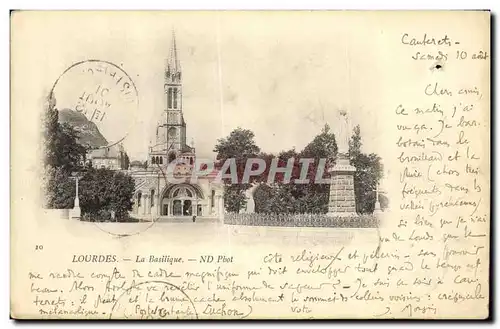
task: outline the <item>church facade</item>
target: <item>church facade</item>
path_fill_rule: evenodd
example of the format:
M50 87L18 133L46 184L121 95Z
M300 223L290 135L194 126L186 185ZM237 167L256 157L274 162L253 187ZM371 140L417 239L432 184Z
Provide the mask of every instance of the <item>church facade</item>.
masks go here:
M155 132L155 142L149 148L146 169L132 166L130 170L136 186L134 194L132 216L143 219L155 220L155 218L170 217L176 218L197 216L204 217L222 217L224 212L223 199L223 186L215 180L217 172L212 172L207 175L202 175L193 180L192 175L196 162L196 155L194 144L187 145L187 125L184 119L182 93L183 86L181 66L177 54L175 35L173 35L170 53L165 70L164 83L164 108ZM167 168L174 160L176 164L170 166L170 176ZM184 183L176 183L183 179Z

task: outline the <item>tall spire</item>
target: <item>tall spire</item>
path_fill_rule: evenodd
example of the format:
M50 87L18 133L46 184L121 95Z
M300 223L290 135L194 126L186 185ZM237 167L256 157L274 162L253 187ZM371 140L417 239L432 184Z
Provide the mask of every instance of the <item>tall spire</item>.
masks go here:
M172 38L170 51L170 55L169 55L167 71L171 75L176 76L176 74L181 72L181 69L179 60L177 54L176 40L175 36L175 32L176 31L172 30Z

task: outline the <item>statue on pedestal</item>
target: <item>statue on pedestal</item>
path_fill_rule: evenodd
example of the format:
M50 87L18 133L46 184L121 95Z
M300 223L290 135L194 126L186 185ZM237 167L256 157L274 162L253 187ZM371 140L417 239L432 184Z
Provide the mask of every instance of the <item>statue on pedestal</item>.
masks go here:
M331 174L330 193L329 197L328 214L326 215L333 217L356 217L356 208L354 188L354 173L357 169L350 164L349 155L349 119L346 110L339 110L339 132L337 141L338 149L336 163L334 167L329 170Z
M339 132L337 144L339 154L346 154L346 156L349 152L349 130L350 132L347 111L343 110L339 110L339 114L340 118L339 123Z

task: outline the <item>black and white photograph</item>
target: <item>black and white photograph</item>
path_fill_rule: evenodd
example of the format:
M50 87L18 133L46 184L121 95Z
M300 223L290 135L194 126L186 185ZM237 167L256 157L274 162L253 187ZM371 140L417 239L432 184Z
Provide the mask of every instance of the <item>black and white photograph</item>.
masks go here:
M18 251L30 250L26 259L17 258L11 269L20 279L12 282L11 317L22 319L446 319L488 318L489 220L489 114L490 17L488 11L443 12L275 11L16 11L11 14L12 148L25 150L12 158L12 230Z

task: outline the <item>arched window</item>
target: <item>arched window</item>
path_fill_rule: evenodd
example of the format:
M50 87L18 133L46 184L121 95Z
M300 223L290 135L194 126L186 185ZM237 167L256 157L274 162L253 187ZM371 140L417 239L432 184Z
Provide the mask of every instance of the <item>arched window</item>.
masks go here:
M168 108L172 108L172 88L168 88L168 96L167 94L168 102Z
M156 161L155 157L152 157L152 164L156 164L156 162L155 159Z
M141 205L142 193L140 190L137 195L137 204L139 208Z
M193 159L191 156L190 161L190 165L193 165L194 160Z
M155 189L151 190L151 207L155 206L154 205L155 197L155 190L153 190Z
M177 98L178 92L177 88L174 88L173 91L173 108L176 109L177 109Z
M163 164L163 157L160 157L159 159L159 163L162 164Z

